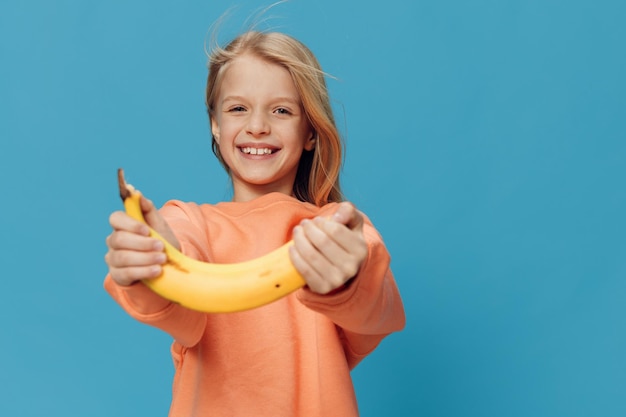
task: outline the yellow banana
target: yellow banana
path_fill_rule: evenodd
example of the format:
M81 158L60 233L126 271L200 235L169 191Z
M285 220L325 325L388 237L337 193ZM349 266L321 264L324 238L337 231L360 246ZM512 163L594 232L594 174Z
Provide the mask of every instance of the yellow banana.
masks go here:
M305 285L305 281L291 263L288 251L293 241L287 243L266 255L249 261L232 264L213 264L199 261L188 257L179 251L151 228L150 234L164 243L167 261L163 266L163 273L157 278L143 280L144 284L163 297L191 309L211 313L220 313L242 311L265 305L283 297ZM120 193L127 214L146 224L140 205L140 193L124 180L123 169L118 169L118 178Z

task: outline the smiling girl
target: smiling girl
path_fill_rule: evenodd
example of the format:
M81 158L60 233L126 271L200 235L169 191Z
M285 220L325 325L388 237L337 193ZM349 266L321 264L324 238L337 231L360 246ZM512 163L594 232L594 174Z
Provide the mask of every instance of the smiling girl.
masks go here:
M358 416L358 406L349 372L389 334L405 327L403 306L389 265L390 258L381 238L365 215L343 199L338 182L343 146L334 121L322 70L310 50L296 39L280 33L245 32L223 48L215 48L210 57L206 101L210 119L214 153L232 178L233 200L212 205L169 200L159 211L150 201L142 197L142 208L146 222L186 255L205 262L232 263L259 257L293 239L290 259L308 284L303 288L271 304L242 313L208 314L186 309L153 293L140 281L158 276L165 259L162 243L150 237L147 227L119 211L109 216L113 231L107 238L108 251L105 257L109 270L104 287L133 318L166 331L173 337L172 352L175 368L170 416Z

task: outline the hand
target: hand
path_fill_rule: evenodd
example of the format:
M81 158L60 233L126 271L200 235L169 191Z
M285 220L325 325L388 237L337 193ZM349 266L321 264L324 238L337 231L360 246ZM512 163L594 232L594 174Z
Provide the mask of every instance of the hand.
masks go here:
M113 231L106 239L108 251L104 258L108 266L111 278L119 285L127 286L144 279L154 278L160 275L162 271L161 265L166 262L166 256L164 252L164 244L158 239L151 237L148 226L132 218L122 211L115 211L109 218ZM141 209L148 225L156 231L175 247L180 250L180 245L167 223L158 212L153 203L142 195L141 200Z
M334 290L341 288L345 283L356 275L368 252L367 246L363 234L363 216L352 204L345 202L339 205L338 209L330 219L320 217L310 220L305 220L294 228L293 236L294 244L290 249L290 254L293 264L303 277L311 291L321 294L327 294Z

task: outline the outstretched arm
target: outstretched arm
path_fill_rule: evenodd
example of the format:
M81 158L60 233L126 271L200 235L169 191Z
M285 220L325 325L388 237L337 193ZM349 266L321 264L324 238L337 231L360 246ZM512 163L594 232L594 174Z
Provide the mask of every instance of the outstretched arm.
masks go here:
M297 226L294 232L294 247L291 260L308 283L307 288L298 293L299 300L309 308L329 318L337 327L344 349L348 365L352 368L375 348L385 336L405 327L405 315L402 301L393 274L390 269L390 256L379 234L365 216L348 203L342 203L332 219L317 219Z
M132 218L122 211L111 214L110 221L113 231L106 239L108 251L104 258L110 269L104 283L105 288L116 301L130 316L143 323L157 327L168 333L183 346L193 346L198 342L204 330L207 316L199 312L187 309L160 296L139 281L158 277L161 273L161 265L166 262L163 244L160 240L150 237L148 226ZM142 196L140 202L144 218L149 225L180 251L181 245L166 221L155 207L153 203Z

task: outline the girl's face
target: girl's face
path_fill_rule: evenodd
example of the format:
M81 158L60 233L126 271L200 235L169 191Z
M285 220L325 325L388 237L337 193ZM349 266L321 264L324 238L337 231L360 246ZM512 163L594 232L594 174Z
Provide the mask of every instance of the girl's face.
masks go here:
M313 134L308 122L298 93L289 72L284 68L251 55L242 55L229 63L223 76L211 121L212 132L218 145L222 158L230 170L234 191L234 201L246 201L271 192L279 192L291 195L302 150L312 150L314 146Z

